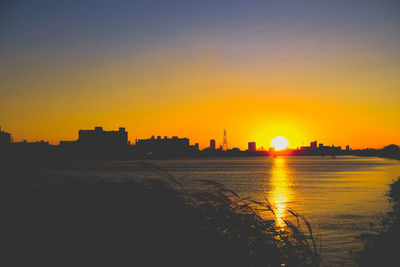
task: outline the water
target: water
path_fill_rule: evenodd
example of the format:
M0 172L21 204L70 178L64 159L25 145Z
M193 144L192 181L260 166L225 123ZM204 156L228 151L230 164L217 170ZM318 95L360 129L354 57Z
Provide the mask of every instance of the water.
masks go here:
M264 157L201 159L157 160L149 161L165 169L190 188L198 186L195 179L210 179L222 183L243 197L249 197L262 202L266 196L277 209L278 223L282 223L282 219L288 216L287 208L292 209L306 216L317 236L321 235L321 250L324 264L328 266L353 266L351 251L356 251L362 249L362 243L358 236L370 230L370 223L377 223L379 216L390 210L391 206L386 195L389 184L400 176L400 161L378 158L364 158L347 156L333 158L329 157ZM148 172L138 171L130 161L110 161L108 162L96 162L89 165L77 168L52 168L29 173L29 175L51 175L55 177L69 176L86 177L105 177L109 179L116 179L126 177L148 178L154 176L154 172Z
M333 158L329 157L270 157L246 158L212 159L162 160L154 162L170 171L174 175L189 184L191 179L211 179L224 184L244 197L248 196L260 201L264 200L265 195L277 209L278 223L284 218L288 216L287 208L292 209L306 216L317 236L321 236L321 252L325 264L329 266L354 265L352 252L362 249L362 243L359 238L360 234L368 232L370 228L370 223L377 223L379 216L390 210L391 206L386 195L389 184L400 176L400 162L395 160L376 158L363 158L347 156Z

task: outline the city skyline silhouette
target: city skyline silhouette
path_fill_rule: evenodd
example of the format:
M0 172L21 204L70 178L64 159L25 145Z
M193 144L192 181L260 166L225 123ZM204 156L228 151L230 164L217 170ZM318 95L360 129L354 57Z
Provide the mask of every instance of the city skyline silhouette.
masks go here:
M174 136L170 138L167 136L152 136L147 139L135 139L134 143L128 142L128 133L124 127L119 127L117 131L107 131L97 125L94 129L88 130L79 130L78 140L60 141L58 145L52 145L45 141L31 142L24 141L20 142L14 142L11 134L0 130L0 147L2 150L1 156L4 158L12 156L15 157L21 156L29 158L29 157L63 159L85 158L86 159L132 159L155 158L204 157L275 156L331 156L342 155L365 156L377 156L391 158L400 158L400 149L398 145L390 144L378 149L367 148L361 149L354 149L347 145L345 147L332 145L324 145L316 140L309 143L309 146L302 146L295 148L288 147L289 142L282 146L274 144L274 140L281 139L288 141L283 137L278 137L272 140L269 147L257 146L257 143L249 140L247 149L241 149L233 146L229 147L227 141L227 132L224 128L223 135L223 141L218 148L214 139L210 139L208 147L200 148L199 143L190 142L190 138Z
M0 0L0 195L3 202L1 235L4 261L16 266L174 266L365 267L398 266L400 233L400 0L204 0L198 1L176 0Z
M398 6L394 0L340 1L257 1L250 3L235 1L172 2L121 1L114 5L107 1L94 4L90 1L52 3L42 0L33 3L7 1L1 5L3 42L0 43L0 124L12 133L16 141L37 141L42 139L54 144L61 140L75 140L77 129L92 128L99 125L107 129L116 129L122 125L135 137L143 139L152 135L183 136L196 140L202 148L212 138L220 139L223 128L229 129L229 143L242 149L246 148L249 140L267 148L269 140L277 136L286 136L293 148L299 147L314 139L325 143L362 148L368 147L379 148L391 143L400 143L399 75L399 61Z

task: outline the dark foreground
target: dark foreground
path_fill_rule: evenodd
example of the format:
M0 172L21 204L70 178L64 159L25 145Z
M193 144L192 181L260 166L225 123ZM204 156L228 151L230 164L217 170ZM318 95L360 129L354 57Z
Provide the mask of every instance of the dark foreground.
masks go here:
M365 250L360 253L359 264L362 267L389 266L400 266L400 258L399 260L400 252L400 178L390 185L390 190L388 195L393 204L392 211L381 218L381 224L382 228L374 235L366 235L362 236L365 243Z
M1 177L0 191L4 208L2 212L2 235L3 251L9 266L94 266L98 265L119 266L289 266L320 266L319 258L311 230L301 216L293 212L294 223L287 221L285 230L278 228L275 223L272 207L265 203L256 203L242 199L233 192L221 185L210 181L200 181L202 188L195 192L188 192L172 178L137 181L129 180L115 181L96 179L55 179L51 177L34 178L22 177L15 179ZM271 220L263 219L259 214L270 213ZM170 176L160 170L154 170L165 176Z

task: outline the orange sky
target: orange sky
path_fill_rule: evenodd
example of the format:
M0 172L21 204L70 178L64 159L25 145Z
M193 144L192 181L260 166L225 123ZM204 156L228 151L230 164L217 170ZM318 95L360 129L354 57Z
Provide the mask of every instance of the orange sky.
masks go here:
M5 42L0 45L0 125L14 136L14 140L47 140L56 145L60 140L75 140L79 130L103 126L107 131L126 126L131 142L138 138L148 138L152 135L188 137L192 143L199 142L201 148L207 147L210 139L214 138L219 145L222 141L223 129L227 129L229 146L245 149L248 141L256 141L258 146L269 147L270 140L276 136L286 136L292 149L315 140L330 145L349 145L354 148L379 147L393 143L400 144L400 51L397 17L385 6L363 6L380 13L372 18L361 13L340 13L338 9L320 6L317 13L307 14L313 10L304 8L304 14L297 13L298 7L291 10L293 16L286 16L286 10L278 6L272 7L283 14L267 22L261 21L264 17L248 6L247 14L241 7L233 11L228 23L216 16L211 26L201 17L194 19L174 16L168 23L169 35L162 32L164 25L148 25L141 28L118 28L121 36L102 36L102 30L91 36L95 28L85 28L86 16L80 17L85 36L78 28L64 29L66 24L55 24L54 28L40 28L36 17L30 24L10 15L5 27ZM30 30L42 35L42 39L34 40L36 35L29 35ZM44 15L43 21L48 22L58 16L48 18ZM332 17L324 19L334 11L339 13ZM59 29L46 35L42 31ZM129 36L128 40L120 40L122 36ZM64 41L62 33L70 37Z

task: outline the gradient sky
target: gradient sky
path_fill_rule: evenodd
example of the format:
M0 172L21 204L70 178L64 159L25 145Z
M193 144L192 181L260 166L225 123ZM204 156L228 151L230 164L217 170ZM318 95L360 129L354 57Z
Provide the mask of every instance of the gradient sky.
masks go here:
M56 145L60 140L75 140L79 130L102 126L109 131L121 126L126 127L130 140L158 135L188 137L205 148L211 138L215 138L218 144L222 142L223 128L227 129L229 147L247 148L247 141L256 141L258 146L268 147L271 139L276 136L285 136L293 149L315 139L328 145L350 145L355 148L376 147L400 142L400 2L396 0L356 1L345 0L317 1L311 0L239 1L35 1L3 1L0 5L0 125L14 136L14 140L47 140Z

